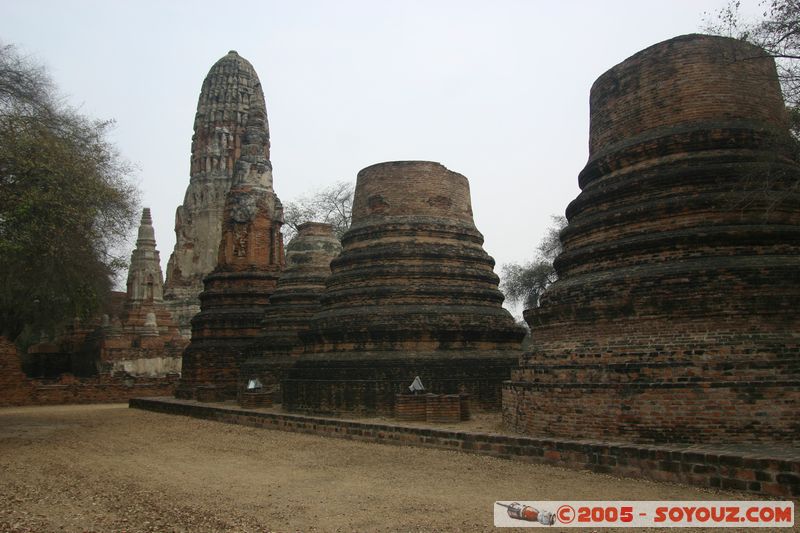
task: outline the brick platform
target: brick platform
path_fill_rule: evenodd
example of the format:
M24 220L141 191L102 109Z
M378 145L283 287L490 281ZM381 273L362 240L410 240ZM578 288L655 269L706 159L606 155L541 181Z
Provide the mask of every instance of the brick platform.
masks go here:
M396 394L395 399L395 406L394 417L400 421L424 421L436 423L451 423L470 420L469 395L465 394L446 395L426 394L422 395L404 394Z
M720 447L639 445L581 440L544 439L512 435L451 430L298 415L266 410L249 410L237 407L232 401L212 405L170 398L136 398L129 401L130 407L162 413L180 415L234 424L378 443L448 449L576 469L582 469L625 477L640 478L756 493L783 498L800 499L800 449L790 447L740 446Z

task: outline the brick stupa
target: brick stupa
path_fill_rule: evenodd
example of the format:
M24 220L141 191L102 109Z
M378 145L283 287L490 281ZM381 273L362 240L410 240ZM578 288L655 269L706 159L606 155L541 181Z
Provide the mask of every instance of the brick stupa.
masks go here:
M540 307L524 312L532 331L533 347L503 391L504 420L511 429L537 436L603 439L612 441L716 443L798 441L800 437L800 203L797 189L800 167L793 161L784 105L773 60L748 43L725 38L691 34L666 41L639 52L602 75L591 88L590 159L578 178L582 192L567 208L568 227L562 232L563 251L554 264L560 279L544 293Z
M469 392L475 406L499 409L501 381L509 378L511 365L516 364L523 332L502 305L503 297L498 288L498 277L493 273L494 260L482 249L483 237L474 226L467 178L437 163L408 161L384 163L367 167L358 174L351 227L342 238L343 251L333 262L319 312L313 317L309 333L303 334L306 350L283 383L284 409L315 412L368 414L392 412L395 394L406 390L417 375L429 391L445 393Z
M284 250L280 229L283 222L283 211L280 201L273 190L272 168L268 155L269 142L266 109L251 100L246 129L241 148L241 157L236 161L233 184L226 198L217 266L204 280L205 290L200 294L201 312L192 319L192 339L184 354L181 384L175 395L184 398L198 397L199 386L208 399L228 399L237 396L240 368L245 356L245 349L259 334L264 312L284 265Z
M249 356L242 370L241 377L243 381L255 378L274 393L274 401L281 402L280 381L284 379L289 368L303 352L304 348L300 335L308 330L311 318L319 309L321 296L325 288L325 283L330 275L330 262L342 251L341 242L335 237L331 224L308 222L299 226L297 234L286 247L286 268L279 278L276 290L270 297L270 304L265 311L261 334L248 351Z
M219 244L222 234L222 222L226 196L232 185L235 165L241 154L250 108L265 109L264 94L258 77L252 65L233 50L213 65L203 82L197 106L191 147L190 182L182 205L178 207L175 217L176 244L168 262L165 289L165 300L175 318L179 322L183 335L188 337L191 331L190 320L200 310L199 295L203 288L203 279L216 267ZM269 160L269 131L267 127L261 149Z

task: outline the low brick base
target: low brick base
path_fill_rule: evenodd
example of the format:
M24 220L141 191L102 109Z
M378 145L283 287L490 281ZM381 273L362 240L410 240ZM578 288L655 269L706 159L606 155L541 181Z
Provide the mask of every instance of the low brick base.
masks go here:
M288 378L282 382L283 407L289 411L334 416L393 416L395 409L394 403L397 395L408 391L408 386L416 376L420 377L427 391L442 395L469 394L473 407L486 411L499 411L501 407L501 387L518 363L518 357L465 357L456 358L425 358L350 360L298 360L288 372Z
M243 408L261 408L272 407L273 403L273 395L272 391L266 391L252 392L242 391L239 396L239 405Z
M211 386L199 386L195 388L195 396L198 402L223 402L226 398L225 392L221 387Z
M447 395L426 394L422 395L404 394L396 394L395 399L395 418L401 421L424 421L436 423L451 423L469 420L470 416L469 405L469 394Z
M657 446L602 442L535 438L510 435L479 433L362 422L358 421L259 411L250 411L231 405L204 405L196 402L166 398L137 398L130 401L130 407L163 413L180 415L235 424L371 442L448 449L628 477L689 484L697 486L742 491L784 498L800 498L800 450L790 447L768 450L763 446L758 452L730 449L717 449L694 446Z

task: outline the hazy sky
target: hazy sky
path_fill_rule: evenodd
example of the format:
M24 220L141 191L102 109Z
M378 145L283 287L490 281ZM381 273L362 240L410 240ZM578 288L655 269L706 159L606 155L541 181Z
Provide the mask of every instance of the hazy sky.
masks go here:
M533 1L388 1L141 1L0 0L0 39L45 64L63 93L86 114L118 121L112 137L123 155L138 166L137 178L142 190L142 205L152 209L163 268L174 246L174 215L188 185L190 145L194 115L202 81L213 63L233 48L254 65L264 87L270 126L275 190L284 202L339 180L354 180L359 169L377 162L408 159L437 161L469 178L476 225L485 236L485 248L499 264L530 259L553 214L561 214L578 193L577 176L588 158L589 90L594 80L608 69L649 45L701 29L705 12L716 13L726 0ZM744 0L745 12L756 13L757 0Z

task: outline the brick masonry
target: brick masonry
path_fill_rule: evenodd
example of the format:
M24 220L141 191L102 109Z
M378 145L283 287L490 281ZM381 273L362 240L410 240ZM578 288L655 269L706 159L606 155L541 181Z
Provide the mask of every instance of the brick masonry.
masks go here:
M525 317L532 330L532 347L503 389L504 420L513 430L543 437L604 439L646 443L782 443L793 447L800 443L800 194L796 190L800 169L793 161L785 112L773 61L752 45L731 39L690 34L663 42L633 55L598 78L591 90L590 157L579 177L581 193L567 208L568 227L561 234L563 250L554 264L560 279L546 291L538 308L526 310Z
M268 136L267 116L262 97L251 100L247 117L247 128L241 140L241 156L235 161L232 184L225 200L216 268L203 280L204 290L200 295L201 311L191 319L192 331L191 342L183 354L181 384L176 392L180 397L194 398L198 387L218 386L226 398L236 398L240 385L240 370L246 356L246 350L260 334L264 312L285 263L281 227L283 223L283 207L273 189L272 165L268 158Z
M258 378L265 388L273 391L274 401L281 402L280 382L285 378L289 368L303 354L304 346L299 334L308 330L310 319L320 306L320 297L325 288L325 283L330 274L330 261L341 252L341 243L334 234L332 224L307 222L299 225L297 234L286 247L286 267L280 275L275 291L269 298L269 305L265 308L260 332L247 349L247 357L242 366L240 377L242 384L253 378Z
M243 153L251 108L265 109L265 99L261 83L252 65L235 51L231 51L213 65L203 81L197 105L191 147L190 178L183 204L178 207L175 218L176 244L168 262L164 292L165 300L172 314L179 323L183 336L191 337L191 318L200 311L199 294L204 290L203 279L213 270L217 263L226 195L232 186L236 163ZM258 153L268 160L270 151L269 133L265 114Z
M439 423L449 423L470 420L469 395L464 394L456 395L438 395L430 394L399 394L395 395L394 417L401 421L423 421Z
M0 407L32 405L48 405L123 402L138 396L160 396L173 394L178 380L178 374L159 377L136 377L124 375L101 375L90 378L77 378L69 374L63 375L58 380L41 380L29 379L21 370L20 359L15 346L4 338L0 337Z
M483 249L483 238L473 221L468 178L432 161L399 161L372 165L359 172L354 196L352 224L342 239L342 253L330 263L331 272L308 330L299 334L306 347L282 384L284 408L295 411L337 414L360 414L381 413L392 415L395 394L402 392L419 375L428 391L439 394L469 393L477 407L497 410L500 406L500 387L520 355L520 344L524 333L502 306L503 296L499 290L493 260Z
M134 398L128 404L133 408L241 425L384 444L417 446L466 452L627 477L682 483L703 487L742 491L780 498L798 499L800 495L800 454L772 453L766 449L754 452L695 446L669 446L641 445L583 440L554 439L413 427L401 424L379 424L340 419L242 409L230 403L212 405L169 398Z

